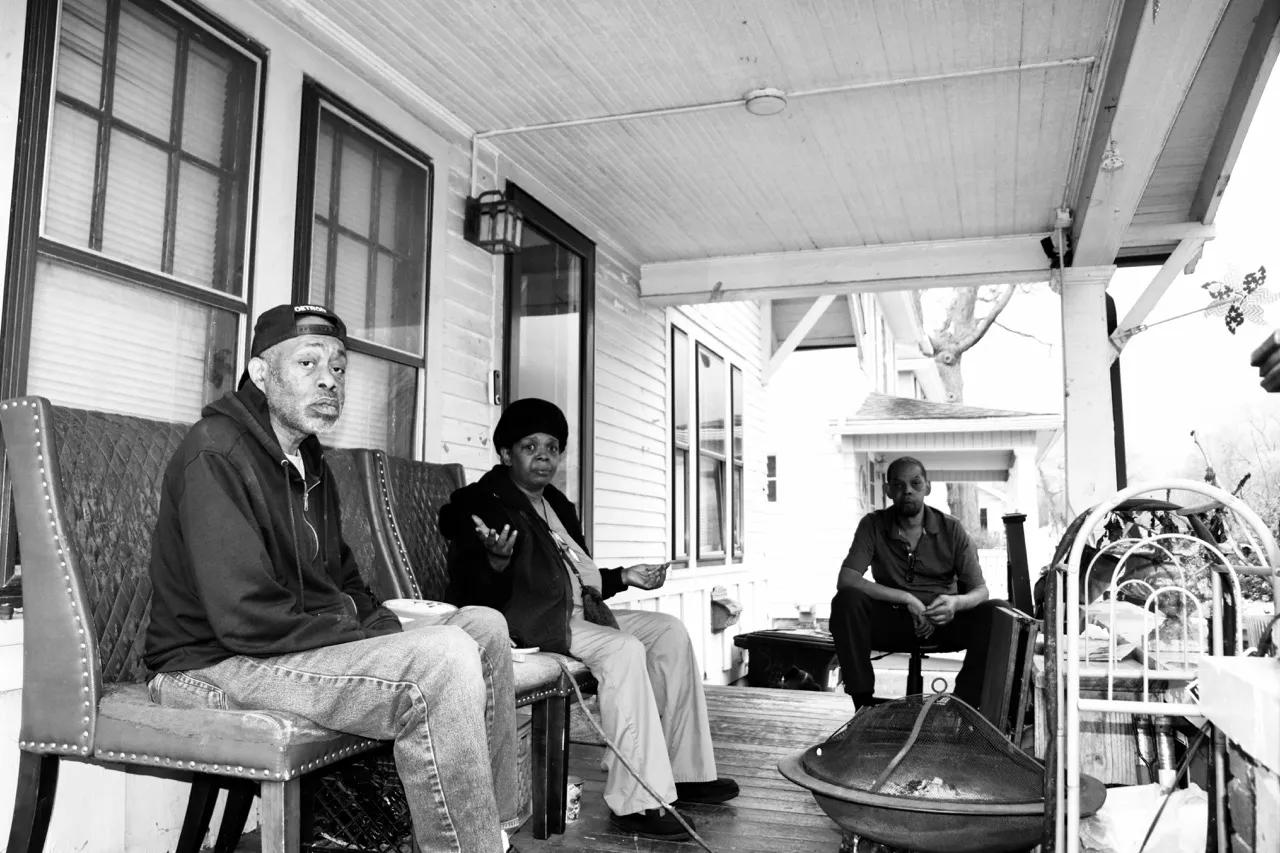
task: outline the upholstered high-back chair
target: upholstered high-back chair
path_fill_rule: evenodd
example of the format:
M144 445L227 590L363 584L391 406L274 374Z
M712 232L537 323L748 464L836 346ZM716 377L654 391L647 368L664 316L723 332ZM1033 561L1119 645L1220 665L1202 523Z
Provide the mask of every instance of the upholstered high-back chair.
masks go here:
M243 782L259 786L263 851L298 851L300 776L376 746L377 742L324 729L302 718L275 712L169 708L149 701L142 655L150 602L149 558L163 471L188 428L184 425L52 406L45 398L25 397L0 403L0 427L9 463L18 527L24 598L24 664L19 777L8 852L41 851L51 818L60 760L73 760L141 773L153 768L192 774L193 790L178 850L199 850L218 788ZM230 849L236 839L219 839L219 848Z
M382 465L382 478L391 516L397 520L400 553L415 598L443 599L448 583L447 542L436 528L440 508L448 502L453 491L465 485L465 473L462 465L455 463L430 463L384 455L374 461Z

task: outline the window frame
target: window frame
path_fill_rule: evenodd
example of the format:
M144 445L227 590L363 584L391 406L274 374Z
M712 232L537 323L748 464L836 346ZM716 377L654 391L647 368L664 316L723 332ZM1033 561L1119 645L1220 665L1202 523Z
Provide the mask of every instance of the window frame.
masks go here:
M225 293L47 237L42 233L49 176L50 137L58 94L55 88L63 2L27 4L15 150L14 178L2 305L0 309L0 400L26 394L32 341L36 270L42 259L90 270L120 281L123 286L138 286L236 314L239 339L247 346L245 327L253 297L264 112L268 53L264 46L189 0L131 0L137 7L180 28L190 38L214 40L253 63L254 78L235 89L251 103L233 111L238 122L247 114L252 126L243 131L244 145L235 155L246 171L241 180L237 251L226 258L240 260L239 291ZM13 574L16 556L16 530L10 505L11 489L8 470L0 465L0 583L7 582ZM171 173L166 190L166 228L168 232L175 206ZM118 21L122 0L106 0L108 19ZM105 155L101 140L103 123L99 121L99 137L94 154L98 162ZM104 55L101 84L105 85L113 71ZM95 172L95 197L100 192ZM165 256L173 257L170 243Z
M54 89L62 6L60 1L29 6L15 154L15 175L4 305L0 318L4 341L0 354L0 399L25 394L31 341L36 269L42 257L96 272L128 284L145 287L247 317L252 297L267 62L266 48L200 8L182 0L128 0L135 5L171 23L201 34L199 38L214 38L256 64L256 82L242 89L252 98L251 127L245 138L252 151L236 153L248 170L243 181L243 217L236 256L243 262L239 294L197 285L160 272L145 269L90 249L72 246L42 234L45 196L48 190L49 138L58 93ZM122 0L106 0L109 14L118 15ZM168 226L176 199L171 199L165 212ZM100 133L95 155L100 161L104 154ZM105 57L103 79L108 79Z
M423 169L427 179L423 188L422 255L422 312L419 319L422 333L420 354L348 335L347 347L350 352L413 368L417 373L411 409L414 417L411 445L414 456L420 458L428 413L424 392L428 365L431 284L436 166L434 159L311 77L304 77L303 84L300 127L292 293L295 302L312 302L310 295L316 173L322 111L327 110L377 143L391 149L400 156ZM334 222L329 229L335 234L342 229ZM327 300L333 298L332 293L325 292Z
M746 561L747 481L749 474L745 400L748 371L745 360L720 339L708 333L683 314L673 311L668 314L667 363L671 372L668 391L669 423L672 434L669 440L667 471L673 503L678 484L676 474L675 413L676 371L684 369L688 378L690 429L686 483L688 497L686 517L689 553L684 559L676 558L675 541L679 534L674 509L671 516L668 548L675 565L693 567L739 566ZM737 370L742 378L744 436L741 469L741 488L735 488L732 429L726 428L721 478L718 487L721 493L721 537L725 547L723 551L704 553L700 539L701 514L701 408L699 404L699 372L697 367L700 351L705 351L722 361L726 427L733 421L733 378ZM742 532L741 551L735 555L733 545L733 512L739 505L741 509ZM688 343L685 365L676 364L674 341L677 332L686 334Z

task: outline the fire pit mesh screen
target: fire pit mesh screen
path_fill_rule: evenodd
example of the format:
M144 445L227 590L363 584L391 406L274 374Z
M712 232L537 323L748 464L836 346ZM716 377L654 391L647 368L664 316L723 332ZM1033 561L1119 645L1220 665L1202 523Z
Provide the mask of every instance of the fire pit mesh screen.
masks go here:
M946 693L926 697L914 696L863 709L824 743L809 748L801 759L805 770L813 777L847 789L893 797L969 802L1018 804L1039 801L1043 794L1043 766L1014 746L974 708Z

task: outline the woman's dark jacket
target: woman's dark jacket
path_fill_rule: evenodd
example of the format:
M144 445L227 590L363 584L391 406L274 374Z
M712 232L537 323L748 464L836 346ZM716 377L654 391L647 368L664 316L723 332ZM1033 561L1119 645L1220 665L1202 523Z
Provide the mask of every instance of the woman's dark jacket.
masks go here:
M235 655L272 656L362 639L401 630L396 616L375 602L340 531L338 493L314 436L307 437L299 447L307 474L305 481L285 456L271 427L266 397L255 385L249 384L205 407L202 419L190 429L165 471L151 557L151 606L144 661L152 671L167 672L199 669Z
M569 653L569 620L573 609L571 580L549 529L525 495L510 478L507 467L498 464L475 483L456 490L439 514L439 530L449 541L448 561L449 583L446 599L456 605L485 605L504 613L514 640L521 646L536 646L545 651ZM471 515L479 516L489 528L500 531L506 524L518 532L512 556L503 571L495 571L490 564L487 552L477 533ZM543 491L547 503L579 546L587 551L576 509L564 494L551 485ZM605 599L625 588L620 569L600 569Z

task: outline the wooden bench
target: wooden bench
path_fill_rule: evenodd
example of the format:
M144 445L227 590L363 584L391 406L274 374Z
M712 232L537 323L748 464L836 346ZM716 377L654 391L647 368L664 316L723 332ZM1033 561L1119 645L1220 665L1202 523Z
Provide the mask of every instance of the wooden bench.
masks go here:
M365 573L365 579L380 601L401 598L443 600L448 582L447 542L437 529L438 510L465 481L462 465L421 462L388 455L379 449L327 450L326 460L337 481L340 495L343 535ZM514 663L516 706L532 706L531 759L532 828L535 839L565 831L565 795L568 771L569 713L574 681L584 693L595 692L595 680L581 662L563 655L536 652Z

